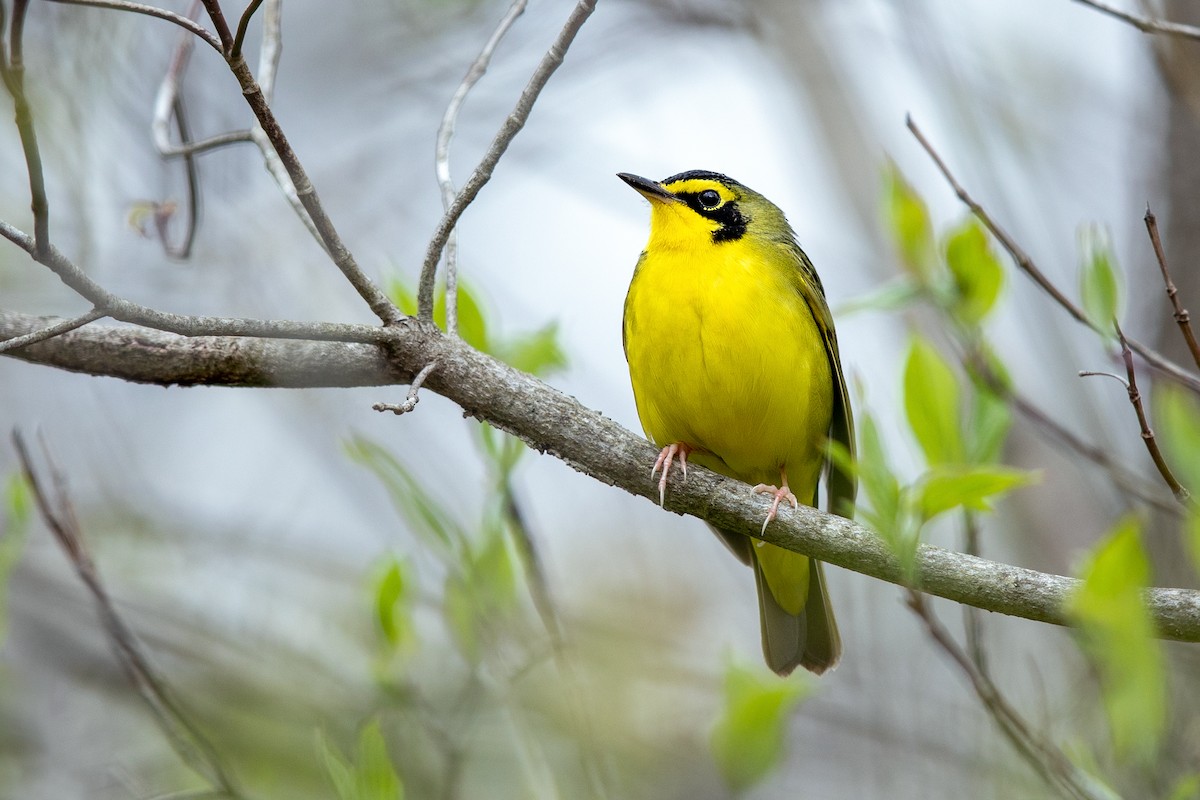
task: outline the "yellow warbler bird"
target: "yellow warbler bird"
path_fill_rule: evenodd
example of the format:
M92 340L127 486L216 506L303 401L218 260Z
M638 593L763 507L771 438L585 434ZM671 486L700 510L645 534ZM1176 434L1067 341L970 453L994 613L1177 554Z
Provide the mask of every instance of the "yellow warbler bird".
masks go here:
M624 306L623 339L639 418L647 436L662 449L652 474L661 469L660 498L673 462L685 477L688 460L751 484L774 498L763 528L775 517L780 502L816 504L818 483L825 473L830 509L850 514L856 488L854 478L829 462L827 442L840 442L853 454L853 424L832 318L817 274L781 210L763 196L723 174L691 170L657 182L623 172L617 175L651 203L651 235L636 267ZM788 675L798 664L818 674L838 664L842 649L820 562L738 533L714 529L740 560L753 567L757 581L765 661L777 674Z

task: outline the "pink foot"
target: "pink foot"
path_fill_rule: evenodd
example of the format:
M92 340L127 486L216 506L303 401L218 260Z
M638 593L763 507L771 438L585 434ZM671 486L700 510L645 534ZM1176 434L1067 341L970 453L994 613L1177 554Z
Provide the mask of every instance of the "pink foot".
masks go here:
M677 460L685 482L687 475L687 457L694 449L685 443L674 443L663 448L656 460L651 472L652 479L661 468L662 474L658 484L660 496L660 506L665 505L665 494L668 477L672 462Z
M777 515L777 511L782 501L787 500L794 509L798 509L798 501L795 495L789 489L785 470L781 469L781 487L764 484L758 484L751 489L754 494L773 494L773 502L761 528L761 532L765 532L767 526Z

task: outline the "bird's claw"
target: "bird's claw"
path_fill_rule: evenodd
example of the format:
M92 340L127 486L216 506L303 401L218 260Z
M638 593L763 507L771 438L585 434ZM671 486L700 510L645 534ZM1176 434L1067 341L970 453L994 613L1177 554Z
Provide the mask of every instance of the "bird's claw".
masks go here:
M665 494L668 476L672 462L677 459L685 482L687 477L687 456L692 451L688 445L680 443L674 443L662 449L657 458L651 472L652 480L661 467L662 474L658 484L660 499L660 506L665 507Z
M796 497L790 490L785 482L781 487L765 484L757 484L752 489L753 494L770 494L774 496L770 509L763 522L760 532L765 533L766 527L777 515L778 508L782 501L786 499L794 509L798 509L799 505Z

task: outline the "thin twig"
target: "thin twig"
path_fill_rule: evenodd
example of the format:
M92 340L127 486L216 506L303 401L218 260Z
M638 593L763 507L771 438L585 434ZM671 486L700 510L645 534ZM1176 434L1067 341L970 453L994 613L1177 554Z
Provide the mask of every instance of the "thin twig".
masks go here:
M450 170L450 143L455 131L457 119L467 95L487 71L493 54L497 46L527 6L527 0L514 0L458 86L446 108L436 136L435 155L435 172L441 191L444 212L448 212L455 198L455 191ZM446 330L452 335L457 335L457 231L452 229L446 243Z
M32 237L0 219L0 235L16 244L52 271L69 287L95 306L104 308L113 319L184 336L248 336L253 337L375 343L395 342L395 334L379 327L331 323L314 323L246 318L231 318L178 314L165 312L132 302L105 289L52 245L46 258L38 258Z
M959 199L997 239L1014 260L1019 268L1034 281L1077 321L1102 335L1109 334L1092 321L1080 307L1069 299L1055 286L1017 243L959 183L944 161L909 115L906 119L907 126L931 159ZM1200 393L1200 380L1152 349L1131 338L1128 343L1132 349L1144 358L1149 365L1195 392Z
M1153 490L1111 455L1109 451L1085 441L1068 429L1029 399L1017 391L997 375L983 356L977 353L971 353L963 360L968 369L982 380L989 390L1008 403L1024 418L1059 442L1104 470L1117 487L1161 511L1175 515L1181 514L1179 506L1164 495Z
M1183 336L1196 366L1200 369L1200 346L1190 324L1190 314L1182 305L1178 296L1178 291L1169 273L1164 251L1159 234L1156 218L1148 204L1144 220L1164 282L1166 293L1173 307L1173 316L1180 328Z
M261 124L257 122L249 132L249 138L258 148L264 160L264 165L279 187L294 212L319 245L328 252L328 247L316 225L297 193L296 188L284 164L274 149ZM259 59L259 85L268 105L272 100L282 50L281 0L269 0L264 15L262 40Z
M1200 28L1187 25L1133 14L1114 7L1099 0L1073 0L1126 23L1142 32L1168 35L1200 40Z
M1038 774L1048 785L1066 797L1078 800L1099 800L1099 796L1088 788L1089 782L1056 745L1033 732L1026 721L1008 702L984 670L980 669L936 618L922 592L909 588L907 592L909 606L923 622L930 637L955 663L967 678L979 701L1017 752Z
M49 224L49 209L45 186L44 175L32 111L25 90L24 78L25 74L23 54L23 29L28 0L15 0L10 30L10 41L7 59L0 60L0 76L14 102L15 120L22 146L27 169L30 192L30 205L34 219L34 233L37 252L44 256L50 247ZM0 27L0 37L4 33Z
M65 482L43 441L42 448L50 476L50 486L44 485L33 467L29 451L19 431L13 431L13 441L26 478L31 488L40 513L95 603L103 629L111 644L123 669L153 714L161 730L184 763L227 796L242 797L215 748L189 718L153 666L132 629L118 612L102 580L85 540L74 508L66 492Z
M1148 420L1137 384L1132 353L1126 338L1119 324L1114 321L1114 325L1122 347L1122 357L1125 364L1128 381L1127 387L1129 399L1135 410L1138 420L1143 441L1155 465L1163 479L1179 502L1186 505L1190 500L1190 492L1178 482L1162 454Z
M251 19L261 5L264 0L250 0L239 21L237 32L230 53L231 57L237 58L241 56L243 43L247 32L248 25Z
M202 0L216 31L222 46L221 51L227 58L231 58L233 43L233 37L218 0Z
M99 308L94 308L84 314L26 334L5 340L0 340L0 353L14 350L43 341L47 340L83 326L106 316L106 312Z
M255 79L243 56L228 59L229 67L242 88L242 92L272 148L279 158L301 204L310 218L327 254L375 314L387 325L398 325L405 317L381 289L364 273L342 240L332 220L326 212L313 184L270 107L262 88ZM206 5L213 5L216 0L205 0Z
M516 105L501 127L488 150L440 221L429 244L422 267L418 289L418 316L424 320L432 320L437 266L449 236L464 211L475 199L483 187L490 179L494 169L514 138L524 125L546 83L561 64L569 47L580 29L594 10L597 0L579 0L562 29L529 80Z
M126 0L49 0L53 2L75 5L88 6L124 11L146 15L169 21L187 30L200 38L219 53L223 53L220 40L211 32L195 21L183 15L153 6Z
M401 415L413 411L419 400L418 393L425 380L437 367L437 361L431 361L420 370L413 379L404 401L400 404L377 403L372 406L373 410L381 412L389 411L397 415Z

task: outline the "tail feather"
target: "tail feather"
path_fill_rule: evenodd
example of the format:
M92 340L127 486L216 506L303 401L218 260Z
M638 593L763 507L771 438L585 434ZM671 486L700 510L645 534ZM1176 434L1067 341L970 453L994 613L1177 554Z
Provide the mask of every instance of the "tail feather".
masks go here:
M789 674L799 665L819 675L836 666L841 657L842 645L824 579L822 564L814 559L808 559L809 585L806 601L797 614L790 613L779 604L770 588L758 558L754 558L753 563L758 591L764 657L769 667L782 677Z

